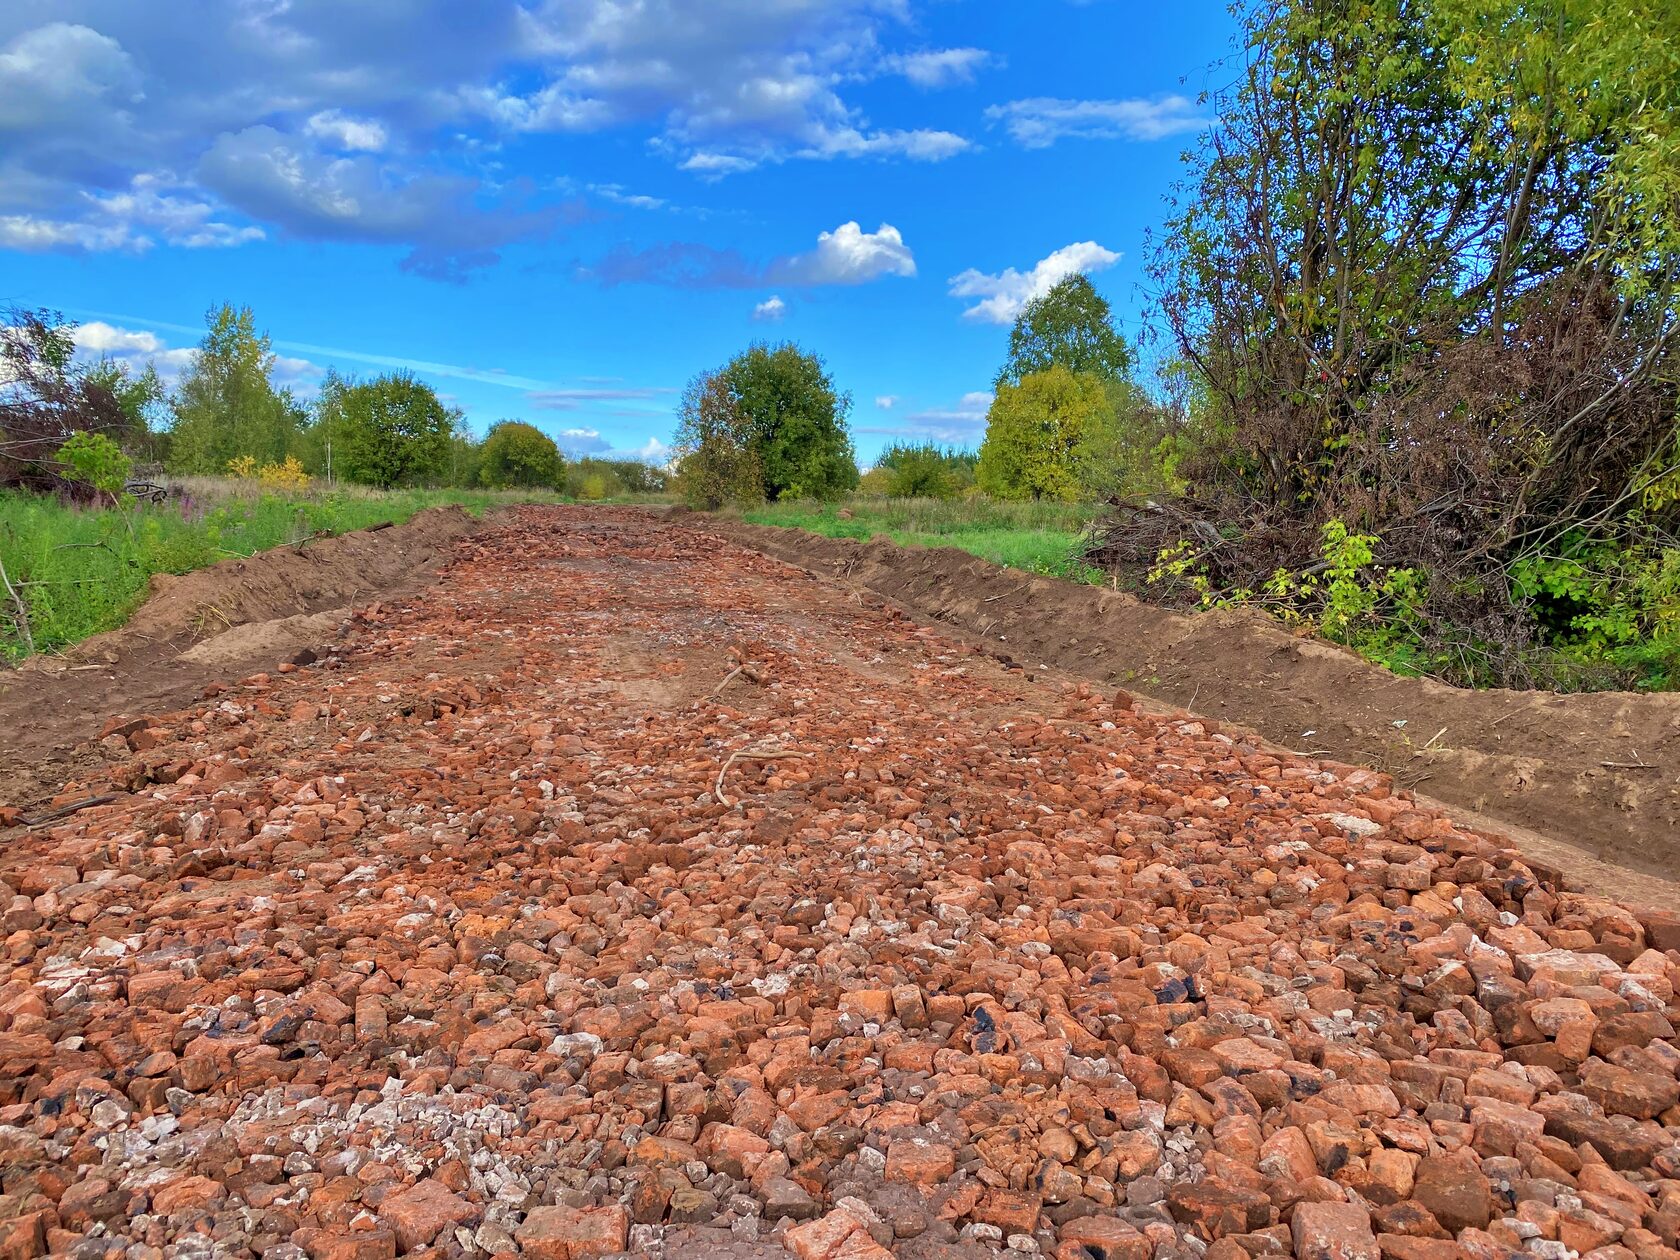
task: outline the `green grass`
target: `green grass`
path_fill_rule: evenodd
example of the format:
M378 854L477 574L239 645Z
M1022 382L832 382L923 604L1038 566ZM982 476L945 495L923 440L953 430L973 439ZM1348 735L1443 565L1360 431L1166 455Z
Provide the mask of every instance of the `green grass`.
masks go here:
M0 491L0 564L26 603L36 651L51 651L122 624L144 598L153 573L181 574L225 559L304 539L319 531L342 532L385 521L400 522L429 507L455 503L477 516L492 507L523 501L557 501L554 495L491 491L430 490L263 493L251 484L217 478L190 481L183 496L158 505L142 504L127 509L70 507L50 496ZM27 653L10 600L0 588L0 656L16 661Z
M1098 512L1098 506L1037 502L1005 502L982 498L957 500L856 498L839 504L823 504L809 501L779 502L745 510L741 519L758 524L801 528L824 536L867 539L882 533L904 546L950 546L1007 567L1094 584L1104 584L1104 574L1078 559L1082 534Z

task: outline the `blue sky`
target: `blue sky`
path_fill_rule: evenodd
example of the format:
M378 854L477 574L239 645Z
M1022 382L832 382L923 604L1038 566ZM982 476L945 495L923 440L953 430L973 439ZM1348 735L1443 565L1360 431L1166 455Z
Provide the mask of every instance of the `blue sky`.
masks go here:
M1131 332L1145 306L1145 236L1205 115L1195 100L1232 29L1222 2L1112 0L570 0L13 0L0 7L0 301L57 307L83 323L83 348L178 370L212 303L249 303L274 340L282 378L306 394L328 365L355 374L411 366L483 428L503 417L532 420L574 451L662 452L683 383L756 339L793 340L821 354L854 401L852 427L863 459L898 437L978 444L990 385L1021 302L1071 269L1087 269Z

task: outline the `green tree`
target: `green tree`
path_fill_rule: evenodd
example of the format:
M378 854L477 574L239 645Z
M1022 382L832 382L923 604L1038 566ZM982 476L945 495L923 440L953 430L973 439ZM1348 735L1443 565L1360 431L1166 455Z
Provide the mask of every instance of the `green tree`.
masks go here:
M270 378L274 362L268 336L257 332L251 308L225 304L207 313L207 330L190 365L178 385L172 403L174 415L169 446L169 470L182 474L210 475L224 473L229 460L248 455L260 464L278 463L302 450L301 434L305 418L293 398L273 387Z
M1075 374L1059 364L1027 376L1017 385L1006 384L999 388L989 411L986 434L979 453L976 478L979 489L999 499L1048 499L1074 503L1085 497L1098 456L1114 442L1115 412L1107 381L1093 374Z
M484 484L498 487L557 488L563 483L565 472L564 461L555 442L535 426L519 421L503 420L490 429L483 443L480 466L480 479Z
M335 401L335 468L345 479L383 488L435 479L446 470L457 416L443 405L432 388L404 370L341 388Z
M1213 441L1179 465L1199 527L1223 532L1211 579L1224 590L1260 589L1274 572L1307 570L1331 521L1381 541L1381 563L1419 574L1418 619L1448 677L1531 686L1534 644L1579 615L1573 592L1553 610L1517 576L1560 560L1607 573L1641 571L1605 556L1673 548L1680 506L1652 493L1680 468L1674 429L1680 370L1680 5L1620 0L1255 0L1241 10L1240 60L1208 110L1221 120L1200 142L1152 268L1176 350L1203 379Z
M837 391L821 359L789 342L775 347L757 343L729 362L719 374L746 431L746 440L757 462L765 494L772 499L787 497L835 498L857 487L859 474L847 427L851 396Z
M755 446L752 425L722 372L701 372L688 383L682 399L674 445L677 488L687 503L694 507L713 511L727 503L759 502L765 497L762 464Z
M457 412L449 442L449 451L444 474L447 484L454 486L468 486L480 484L484 444L475 437L463 414Z
M885 448L877 458L875 468L888 474L876 482L889 497L906 497L949 498L958 496L974 484L975 454L968 451L945 449L931 443L917 444L894 444Z
M102 358L85 369L85 378L91 385L108 391L129 421L129 430L122 437L127 448L149 459L160 451L159 434L165 427L167 393L154 364L149 362L137 373L126 364L110 358Z
M1115 382L1129 377L1134 358L1123 337L1113 328L1111 308L1083 273L1074 273L1057 282L1046 294L1028 301L1012 327L1007 360L995 379L994 390L1006 384L1018 384L1027 376L1059 365L1074 373L1090 374Z
M75 327L56 312L44 309L12 308L0 313L0 486L22 485L44 490L65 488L64 468L55 455L72 433L93 432L126 439L132 422L108 384L82 366L75 358Z

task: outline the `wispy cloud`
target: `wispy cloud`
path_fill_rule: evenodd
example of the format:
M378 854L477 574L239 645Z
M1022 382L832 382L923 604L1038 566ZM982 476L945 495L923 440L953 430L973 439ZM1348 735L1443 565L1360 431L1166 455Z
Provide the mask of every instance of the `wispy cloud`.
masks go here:
M974 81L977 71L994 59L992 55L983 49L971 47L960 47L886 56L882 62L882 68L889 73L901 76L917 86L930 89Z
M930 440L972 447L983 435L993 396L989 391L974 391L965 394L953 404L911 412L895 425L858 426L858 433Z
M1045 148L1064 138L1150 141L1204 129L1214 121L1193 100L1180 94L1151 99L1077 100L1043 97L1018 100L988 108L985 118L993 124L1002 124L1012 138L1025 149Z
M545 410L568 411L577 410L594 403L657 399L678 393L676 389L668 387L622 387L618 388L549 388L533 391L527 395L527 401L537 408Z
M915 277L915 257L897 227L884 222L873 232L864 231L857 221L847 221L831 231L820 232L814 249L756 264L734 250L721 250L695 242L669 242L638 251L623 247L613 250L588 272L608 287L625 283L648 283L688 289L753 288L768 284L807 286L843 286L863 284L886 277Z
M552 382L510 373L494 368L482 368L332 346L276 338L271 340L272 347L327 358L454 379L466 380L523 391L545 391L558 387ZM188 334L196 338L203 336L203 327L152 319L135 315L83 309L69 309L67 313L140 325L145 328Z

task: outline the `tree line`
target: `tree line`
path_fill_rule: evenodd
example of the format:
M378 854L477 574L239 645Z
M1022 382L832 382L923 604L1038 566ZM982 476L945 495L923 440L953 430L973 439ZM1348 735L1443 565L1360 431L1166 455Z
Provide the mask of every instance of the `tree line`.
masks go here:
M1084 274L1073 274L1026 304L1013 326L1006 360L997 375L983 440L976 451L930 443L895 443L885 448L861 476L847 429L851 395L837 389L821 358L792 344L751 346L721 368L696 375L684 393L675 445L678 484L691 503L705 507L782 498L834 499L853 491L897 497L953 498L979 492L1001 499L1091 500L1139 482L1144 466L1159 458L1165 422L1159 405L1134 377L1135 353L1114 326L1111 308Z
M356 380L331 370L308 401L275 381L276 355L249 308L223 304L208 312L204 336L173 389L166 388L152 364L138 370L112 359L86 362L76 354L75 326L50 310L13 310L0 327L0 484L76 495L96 484L88 472L106 445L136 466L178 476L258 475L279 485L298 485L313 477L383 488L414 485L546 489L592 498L663 490L664 471L634 459L565 458L555 441L532 424L504 419L477 438L459 408L448 406L430 385L404 370Z

